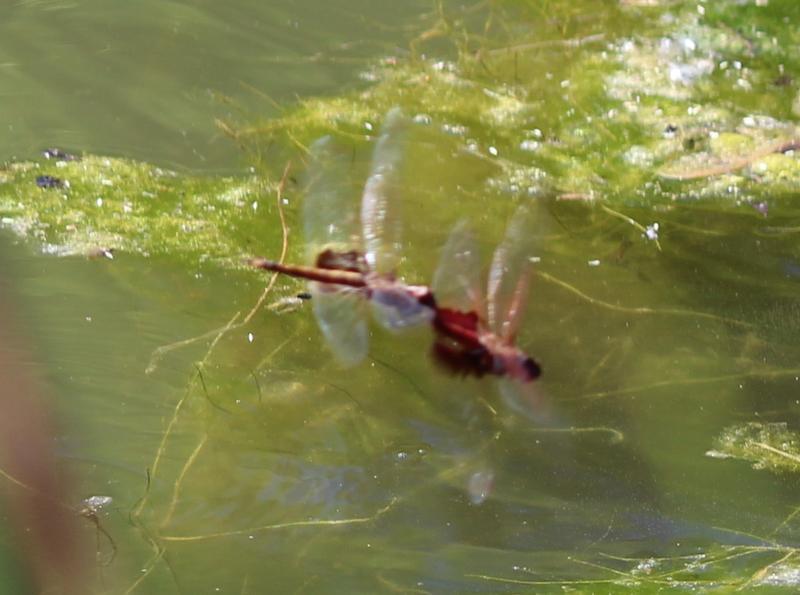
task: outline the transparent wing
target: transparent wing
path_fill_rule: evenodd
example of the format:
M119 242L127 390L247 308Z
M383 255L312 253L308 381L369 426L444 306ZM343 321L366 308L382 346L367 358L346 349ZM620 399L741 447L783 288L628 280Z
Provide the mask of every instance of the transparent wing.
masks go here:
M373 288L370 303L374 317L385 329L394 332L428 323L433 319L434 313L433 309L420 303L417 297L403 290L400 286L392 285L385 288Z
M332 287L328 285L312 282L310 286L312 294L313 310L319 325L329 345L339 361L346 366L355 365L366 356L368 348L368 330L365 318L365 300L357 291L339 286Z
M536 213L540 210L523 206L517 210L508 225L504 239L496 249L490 266L487 289L487 311L490 328L495 334L508 341L513 341L518 328L526 301L532 271L533 259L537 256L536 250L541 247L541 230L537 229Z
M329 136L316 140L310 148L310 156L304 187L303 219L308 263L313 263L320 252L327 248L343 251L360 248L360 231L357 211L354 199L354 186L349 175L350 167L350 155Z
M554 411L552 403L548 397L541 383L537 382L530 382L524 383L508 378L499 378L498 383L498 389L506 405L514 411L540 426L554 426L557 422L557 416Z
M480 270L480 259L476 243L467 221L462 219L452 230L447 241L442 249L438 267L434 275L432 283L432 289L439 304L464 311L475 310L481 317L483 312L483 299L481 293Z
M400 246L400 217L398 212L400 205L400 177L399 172L404 152L404 145L407 123L399 108L394 108L387 113L374 149L369 175L366 181L362 198L361 219L366 261L371 270L386 273L393 272L399 262Z

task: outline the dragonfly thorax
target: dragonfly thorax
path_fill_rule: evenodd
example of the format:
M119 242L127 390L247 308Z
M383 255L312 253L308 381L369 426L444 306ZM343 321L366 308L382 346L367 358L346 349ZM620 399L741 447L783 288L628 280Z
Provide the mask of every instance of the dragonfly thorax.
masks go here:
M422 293L417 286L408 286L391 278L377 275L370 275L368 279L368 289L370 301L374 308L376 317L384 327L393 330L411 327L428 323L435 317L435 309L424 299L429 293Z

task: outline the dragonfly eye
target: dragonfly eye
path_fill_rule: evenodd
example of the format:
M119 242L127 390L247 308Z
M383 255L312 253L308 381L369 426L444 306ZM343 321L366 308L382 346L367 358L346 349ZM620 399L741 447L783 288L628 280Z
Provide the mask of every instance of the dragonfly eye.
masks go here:
M523 366L529 378L529 380L533 380L537 378L541 375L541 368L537 362L530 357L526 357L523 363Z
M363 254L358 250L339 251L328 248L323 251L318 255L315 263L318 268L322 268L336 270L341 270L366 274L367 269Z

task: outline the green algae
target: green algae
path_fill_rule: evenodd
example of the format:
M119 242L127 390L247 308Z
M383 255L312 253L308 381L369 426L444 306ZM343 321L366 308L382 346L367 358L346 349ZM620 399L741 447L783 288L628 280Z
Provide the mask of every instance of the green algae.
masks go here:
M800 185L800 158L784 154L774 153L756 160L753 164L751 169L754 175L758 177L758 182L769 188L774 192L778 192L782 194L789 194L795 192Z
M309 98L285 110L283 116L257 125L230 125L239 141L262 147L277 140L303 146L320 134L331 132L363 138L389 108L399 105L420 122L457 138L463 150L475 153L498 168L488 186L518 192L545 191L651 205L677 199L721 194L712 167L743 157L765 143L791 139L797 134L789 115L792 96L777 88L770 73L781 50L785 65L797 62L796 34L774 26L756 35L729 24L748 8L730 7L699 14L695 3L670 3L650 8L608 9L602 15L619 19L600 34L594 23L570 23L570 38L546 39L555 33L539 22L526 33L523 29L509 27L493 32L439 15L435 38L449 35L456 50L449 59L425 58L418 45L410 56L397 55L379 61L361 73L366 86L338 96ZM771 177L745 171L754 192L793 192L800 189L790 172L798 167L794 155L782 161L781 173ZM663 177L701 180L662 191L659 182ZM539 180L530 188L519 184L520 177ZM518 18L523 11L506 10L505 19ZM497 23L497 14L493 12L486 22ZM731 101L746 92L748 101Z
M787 423L771 423L751 422L726 428L715 441L714 449L708 452L709 456L721 458L735 458L751 462L754 468L768 470L778 473L795 472L800 471L800 434L788 428Z
M333 95L306 98L284 108L276 119L229 121L220 124L258 164L257 173L243 178L218 178L177 173L123 159L89 155L79 161L10 164L0 172L0 205L5 226L40 243L49 254L71 254L111 248L151 255L173 253L194 259L233 262L241 254L275 247L278 233L265 234L266 223L257 214L257 201L273 191L284 163L291 159L301 171L307 145L323 134L335 134L355 144L368 144L387 110L399 105L426 134L449 138L453 149L485 163L479 190L488 199L546 194L650 208L683 200L714 199L718 209L770 197L792 196L800 190L800 162L797 151L771 154L763 149L789 142L799 135L792 119L793 81L779 76L800 63L798 35L773 14L774 8L756 10L751 6L713 6L699 12L694 2L606 4L594 20L581 17L593 4L533 6L522 3L490 3L458 8L440 4L410 37L408 50L378 57L362 70L360 86ZM47 173L66 180L70 186L43 190L34 186L35 177ZM745 17L753 20L748 27L734 26Z
M192 261L227 260L243 254L242 238L254 237L260 224L258 210L273 189L260 177L215 177L180 174L148 164L126 159L87 155L80 159L59 161L19 162L6 165L0 173L0 214L2 225L21 237L35 240L43 252L60 256L110 254L114 251L137 253L148 256L172 255Z
M709 138L709 152L723 158L733 158L750 154L754 149L754 139L741 133L731 132L722 132Z

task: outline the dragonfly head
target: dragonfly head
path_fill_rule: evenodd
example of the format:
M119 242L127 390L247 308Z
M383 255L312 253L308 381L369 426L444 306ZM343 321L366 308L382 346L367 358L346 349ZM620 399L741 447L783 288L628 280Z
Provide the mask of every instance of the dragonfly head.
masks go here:
M370 270L365 260L363 253L357 250L340 251L328 248L318 254L315 264L318 268L341 270L365 274Z
M534 380L541 375L541 368L537 362L532 358L526 355L522 361L521 367L524 378L521 379L527 382Z

